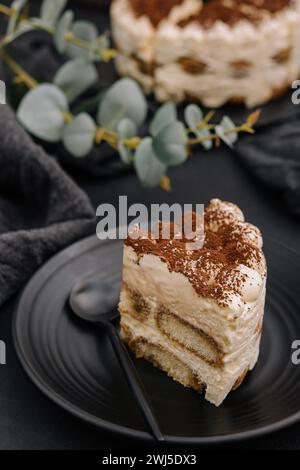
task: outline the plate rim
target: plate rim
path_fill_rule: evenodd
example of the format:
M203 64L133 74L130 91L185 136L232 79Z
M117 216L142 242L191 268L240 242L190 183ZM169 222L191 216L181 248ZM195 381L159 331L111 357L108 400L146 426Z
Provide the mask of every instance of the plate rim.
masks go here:
M75 242L62 250L50 258L36 271L28 281L22 290L16 302L12 320L12 335L15 351L24 371L34 385L49 399L65 411L82 421L100 429L120 434L120 435L145 441L155 441L149 432L135 429L106 420L81 409L80 407L70 402L59 394L54 388L48 385L46 380L44 380L27 359L22 347L18 329L18 320L22 306L23 300L28 294L32 293L32 284L34 287L33 291L36 292L36 280L41 280L45 274L51 275L62 266L78 255L78 247L80 247L81 254L90 249L98 243L106 243L112 240L99 240L95 233ZM278 431L298 422L300 419L300 409L295 413L274 423L270 424L247 431L229 434L203 437L196 437L164 435L165 443L180 444L194 444L207 445L231 443L255 438ZM282 247L300 258L300 253L295 249L288 246L284 243L271 237L264 237L264 241L269 241Z

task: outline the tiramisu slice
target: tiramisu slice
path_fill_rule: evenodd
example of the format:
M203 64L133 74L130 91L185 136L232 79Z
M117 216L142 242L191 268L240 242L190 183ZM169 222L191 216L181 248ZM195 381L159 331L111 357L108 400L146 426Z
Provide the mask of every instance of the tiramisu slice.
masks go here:
M153 91L159 101L172 100L179 102L186 100L199 101L209 107L217 107L229 101L243 103L250 107L263 103L277 96L289 87L292 82L300 76L300 0L113 0L111 11L113 34L119 53L115 63L120 74L132 76L142 84L147 92Z
M258 229L245 221L242 211L233 204L216 199L211 201L205 212L205 240L202 249L188 250L183 239L155 240L141 231L137 239L128 238L125 243L123 274L123 283L119 308L121 316L121 336L138 357L147 359L183 385L199 391L204 390L206 399L217 406L221 404L229 392L240 385L248 371L254 368L258 358L264 311L266 279L266 266L262 248L262 238Z

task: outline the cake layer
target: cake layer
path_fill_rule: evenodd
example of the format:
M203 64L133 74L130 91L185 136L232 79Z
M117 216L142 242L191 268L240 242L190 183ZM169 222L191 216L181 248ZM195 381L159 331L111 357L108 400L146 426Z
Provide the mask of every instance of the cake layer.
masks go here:
M205 399L217 406L221 404L230 391L238 387L249 370L252 370L257 361L258 356L261 331L249 341L246 352L242 357L218 367L202 359L187 348L183 347L178 343L173 341L161 331L138 320L137 317L132 315L131 303L127 305L123 301L120 306L121 318L121 334L122 338L136 354L138 358L144 358L167 373L172 378L187 387L193 388L197 391L205 390Z
M168 311L165 307L161 306L158 310L157 317L157 326L159 330L171 340L172 340L188 350L192 352L208 363L213 364L217 366L222 364L223 360L223 354L213 337L208 335L201 329L188 322L173 312Z
M217 319L218 313L206 312L200 309L194 311L194 316L187 315L185 311L189 309L182 304L182 311L173 306L175 302L170 302L157 291L155 282L151 297L140 290L140 284L131 285L124 282L122 289L119 307L120 313L129 315L145 325L159 331L173 342L184 347L208 363L217 367L221 367L225 364L240 358L246 352L250 340L261 333L264 308L265 291L262 292L259 303L252 306L250 314L253 320L243 327L243 335L232 324L228 327L225 322L218 324ZM235 333L234 337L235 341L228 342L228 333ZM201 320L207 315L206 321ZM141 272L140 276L143 281L143 276Z
M114 37L120 53L116 61L117 68L122 75L129 75L141 82L147 92L154 91L158 100L198 100L211 107L217 107L228 101L243 101L249 106L254 106L269 100L285 90L300 74L300 52L298 46L300 39L300 0L254 1L243 2L236 0L213 0L204 5L198 0L190 0L174 1L174 6L170 9L172 2L168 2L169 8L163 11L161 21L153 21L149 12L151 5L145 6L145 2L135 2L135 10L130 0L114 0L111 12ZM137 16L137 3L140 9ZM160 14L158 6L156 16ZM144 7L146 14L141 14Z
M168 374L172 378L186 387L192 388L199 392L203 390L203 386L196 374L192 371L188 365L183 362L173 353L169 349L164 347L161 343L153 341L147 336L136 335L129 325L128 327L125 319L122 324L121 333L122 338L130 347L135 353L137 358L143 358L151 362L154 366L158 367Z

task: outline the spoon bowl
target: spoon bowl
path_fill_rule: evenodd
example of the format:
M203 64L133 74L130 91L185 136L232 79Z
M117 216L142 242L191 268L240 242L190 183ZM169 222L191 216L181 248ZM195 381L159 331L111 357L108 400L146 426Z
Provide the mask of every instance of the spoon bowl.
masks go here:
M118 303L120 292L118 286L116 287L96 277L92 279L81 280L77 282L71 291L69 301L72 311L79 317L84 320L94 323L112 322L120 317L116 307Z

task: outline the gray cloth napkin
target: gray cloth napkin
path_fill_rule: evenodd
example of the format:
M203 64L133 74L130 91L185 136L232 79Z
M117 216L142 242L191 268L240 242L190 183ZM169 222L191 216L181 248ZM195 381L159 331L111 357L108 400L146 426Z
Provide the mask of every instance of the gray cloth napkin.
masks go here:
M289 211L295 215L300 216L300 118L294 115L291 119L270 125L258 130L255 135L240 139L236 147L237 154L240 159L247 167L256 178L263 182L263 184L273 190L285 203ZM291 104L292 107L297 108L296 106Z
M87 197L63 171L52 157L48 156L41 147L36 145L18 123L12 110L6 105L0 105L0 306L19 289L22 285L45 260L64 247L95 230L94 211Z

